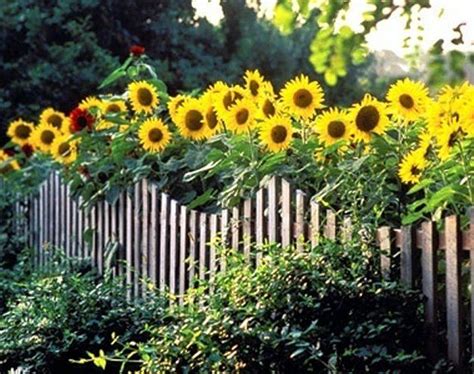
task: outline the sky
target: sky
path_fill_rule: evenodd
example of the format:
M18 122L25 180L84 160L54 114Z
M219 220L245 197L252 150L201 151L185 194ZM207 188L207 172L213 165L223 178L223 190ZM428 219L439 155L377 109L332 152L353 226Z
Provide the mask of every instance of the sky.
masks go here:
M396 12L387 20L380 22L375 30L368 35L367 40L369 49L373 51L389 50L400 56L404 56L411 51L403 47L406 36L412 36L412 42L418 44L422 51L426 51L438 40L442 38L446 41L444 47L448 50L456 48L466 51L474 51L474 0L430 0L431 9L414 12L416 19L418 15L421 21L415 21L411 31L404 30L404 22L400 12ZM193 0L197 15L205 18L216 25L223 16L218 0ZM351 0L350 8L345 21L336 22L336 27L345 24L357 31L360 27L363 12L369 9L366 0ZM465 44L462 48L456 47L449 42L458 35L451 28L463 22L467 24L462 28ZM276 0L262 0L265 10L265 16L271 17ZM425 29L417 34L415 30L421 25ZM416 35L420 35L423 39L417 42ZM399 0L398 3L403 3L403 0Z

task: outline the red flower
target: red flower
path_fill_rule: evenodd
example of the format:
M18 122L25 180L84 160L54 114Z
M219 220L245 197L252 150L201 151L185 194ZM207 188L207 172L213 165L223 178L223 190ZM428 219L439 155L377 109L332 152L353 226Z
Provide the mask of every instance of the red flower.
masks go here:
M34 147L31 144L27 143L21 147L21 149L22 151L27 158L31 157L34 151Z
M6 148L2 150L5 152L5 155L6 153L9 157L13 157L15 154L16 153L14 149L12 148Z
M92 128L95 119L87 110L79 108L75 108L69 115L71 121L70 125L70 129L72 133L78 132L86 128L90 131Z
M130 53L136 57L138 57L145 53L145 49L143 46L139 45L132 45L130 48Z

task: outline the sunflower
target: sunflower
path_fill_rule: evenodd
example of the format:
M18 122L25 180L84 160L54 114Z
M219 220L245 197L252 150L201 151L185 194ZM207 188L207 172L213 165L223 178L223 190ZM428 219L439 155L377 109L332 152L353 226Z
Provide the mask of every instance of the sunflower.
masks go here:
M81 131L84 129L91 131L93 127L95 120L94 116L87 110L78 107L71 111L69 118L70 124L69 130L70 128L70 133L73 133Z
M220 91L216 92L213 96L213 100L215 105L216 112L220 120L226 121L228 113L231 107L241 100L246 96L246 91L242 87L238 86L233 86L231 87L220 87Z
M432 146L432 142L433 138L432 134L428 131L424 131L419 135L418 142L418 146L417 151L419 151L425 158L429 154L433 147Z
M285 87L281 90L280 94L283 103L293 115L305 119L313 117L316 110L323 107L324 93L318 82L314 81L310 82L307 76L302 75L286 83Z
M123 100L117 99L113 99L115 100L110 100L102 101L101 104L101 110L104 115L123 113L127 111L127 107L125 102Z
M78 107L83 110L93 111L96 110L101 109L103 104L101 100L98 98L94 96L88 96L79 103Z
M55 139L51 147L51 153L53 157L56 161L65 165L68 165L75 161L77 157L77 141L71 139L71 135L63 135L56 138Z
M155 118L150 118L145 121L140 127L138 134L139 139L142 146L146 151L151 152L160 152L167 146L170 141L171 137L170 133L167 127L161 119Z
M293 133L292 124L290 118L283 116L278 115L270 118L263 122L261 126L260 137L261 142L272 152L279 152L286 149L290 146L292 138Z
M428 131L433 135L436 135L444 126L448 124L449 112L449 108L447 108L447 105L444 105L436 101L432 100L427 106L426 116L427 126Z
M456 144L461 141L464 135L463 131L458 123L454 123L443 127L440 131L437 137L437 141L439 148L438 154L439 158L443 161L447 160L450 156Z
M474 94L474 87L467 81L462 84L454 86L446 85L441 88L438 94L438 102L445 104L449 104L457 100L462 100Z
M459 121L461 125L462 130L467 134L470 136L474 136L474 106L473 104L467 105L468 104L464 105L460 112L460 119ZM474 102L474 96L473 99L471 102Z
M221 130L222 126L222 121L220 121L218 117L214 106L211 102L207 101L207 105L205 102L203 106L204 108L204 122L205 124L208 128L211 135L213 135Z
M253 127L254 123L255 115L256 111L256 107L252 100L248 98L240 100L230 108L228 112L227 117L225 122L228 129L238 134L247 132Z
M159 103L159 100L156 88L151 84L145 81L136 81L128 84L128 90L131 103L133 108L135 112L140 112L150 114L152 113Z
M424 158L422 152L415 151L411 152L405 156L400 164L399 169L399 176L402 182L406 184L415 184L419 182L422 174L427 165L426 159Z
M46 153L50 153L52 145L55 139L61 135L60 131L55 127L49 124L42 123L34 129L31 135L31 142L34 147Z
M178 109L176 119L177 119L176 124L181 135L186 138L195 140L199 140L208 138L210 134L209 129L205 124L204 118L205 116L203 105L197 98L190 98L183 103Z
M20 167L18 163L15 159L13 159L4 151L0 149L0 175L5 174L6 174L15 170L18 170Z
M101 131L108 130L114 127L114 123L111 122L106 120L102 119L97 124L95 128L97 131Z
M28 143L31 134L34 128L33 124L25 121L21 119L18 119L10 123L7 133L7 135L11 138L13 142L21 146Z
M389 121L385 111L385 105L368 94L366 94L362 101L354 106L350 111L350 114L355 140L359 140L369 142L371 139L373 133L382 134L384 133Z
M341 140L348 140L351 135L351 130L349 117L346 111L333 108L331 108L324 112L316 118L315 125L315 130L321 142L327 145L330 145Z
M67 118L63 113L52 108L48 108L43 110L40 116L39 123L42 124L49 124L53 126L62 132L68 132L68 123Z
M245 86L244 86L248 93L248 96L256 100L258 99L261 91L264 85L264 79L258 70L251 71L247 69L244 76Z
M399 80L391 86L387 94L387 100L389 103L389 111L398 119L408 121L417 121L424 113L427 101L428 101L428 91L424 84L420 82L416 82L406 78L403 80Z
M178 109L184 102L187 98L187 96L179 94L169 99L167 106L170 116L173 122L176 123L177 121L177 113Z

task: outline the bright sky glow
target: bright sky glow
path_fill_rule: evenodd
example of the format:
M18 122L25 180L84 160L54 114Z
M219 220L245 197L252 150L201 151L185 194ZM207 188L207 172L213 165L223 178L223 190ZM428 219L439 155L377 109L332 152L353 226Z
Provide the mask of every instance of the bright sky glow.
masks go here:
M412 37L409 48L418 43L422 50L425 51L441 37L446 41L443 48L450 49L454 47L449 41L458 35L451 28L463 22L467 23L462 29L464 37L464 47L455 47L467 51L474 51L474 0L431 0L431 8L421 11L417 10L415 14L419 16L421 21L413 23L411 30L405 31L403 18L399 12L394 13L390 18L379 23L376 29L367 38L369 48L374 51L390 50L401 57L411 50L404 49L404 39L408 36ZM192 0L198 16L207 18L212 24L217 24L223 16L218 0ZM351 0L351 5L344 21L340 20L337 25L346 24L356 31L360 30L363 12L370 9L365 0ZM270 18L276 0L262 0L266 16ZM417 26L425 26L423 31L417 32ZM422 35L422 40L416 40L416 35Z

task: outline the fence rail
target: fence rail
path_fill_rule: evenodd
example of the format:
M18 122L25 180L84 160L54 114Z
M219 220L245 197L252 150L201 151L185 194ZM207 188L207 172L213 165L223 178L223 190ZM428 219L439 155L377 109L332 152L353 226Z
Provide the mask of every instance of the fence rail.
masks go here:
M51 254L48 248L63 247L67 256L90 257L94 266L101 272L110 267L115 274L125 276L129 298L144 294L145 288L140 279L147 278L161 289L168 288L170 292L179 295L192 285L192 279L209 279L226 267L226 259L216 251L216 239L242 252L247 259L258 265L260 259L259 246L267 242L278 242L284 245L293 244L301 251L305 242L317 245L321 235L330 239L350 240L353 230L350 217L338 217L333 211L324 209L304 192L293 188L287 181L274 177L259 189L254 198L244 200L238 206L215 213L200 212L181 205L165 193L160 193L154 185L144 180L136 184L131 193L122 193L115 204L111 205L106 202L97 202L88 213L80 209L81 201L72 197L70 189L57 174L52 174L39 189L39 193L16 205L16 212L26 217L26 221L17 221L17 230L27 235L29 245L35 249L35 265L47 267ZM444 222L444 231L438 231L434 222L424 222L419 227L407 226L396 229L384 226L377 230L377 242L381 250L380 263L383 278L399 279L409 288L419 288L425 296L426 353L433 358L439 357L440 349L437 343L441 331L446 331L447 356L456 364L460 371L467 370L467 362L474 351L474 256L474 207L468 213L470 224L464 233L460 226L460 217L454 216L447 217ZM257 253L251 253L252 243L256 243ZM470 277L463 277L463 269ZM467 332L466 326L471 327L471 332ZM444 322L439 318L445 315Z

